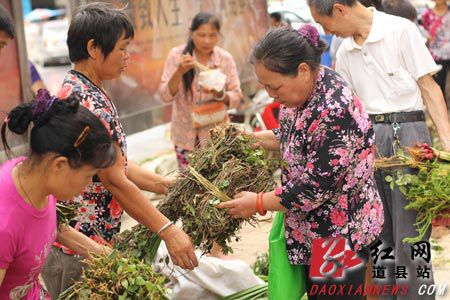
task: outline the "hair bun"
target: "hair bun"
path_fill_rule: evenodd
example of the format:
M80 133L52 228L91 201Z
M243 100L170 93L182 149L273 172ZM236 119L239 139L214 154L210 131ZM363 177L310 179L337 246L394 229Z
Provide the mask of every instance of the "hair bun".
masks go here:
M320 38L320 35L316 27L310 24L304 24L299 27L298 32L301 36L305 37L310 43L312 46L317 47L318 47Z
M29 126L32 121L32 112L31 103L24 103L14 108L8 115L8 121L7 125L10 131L20 135L24 134L28 130Z
M75 96L71 95L65 101L61 101L67 103L69 108L72 112L76 112L78 109L80 103L78 99Z

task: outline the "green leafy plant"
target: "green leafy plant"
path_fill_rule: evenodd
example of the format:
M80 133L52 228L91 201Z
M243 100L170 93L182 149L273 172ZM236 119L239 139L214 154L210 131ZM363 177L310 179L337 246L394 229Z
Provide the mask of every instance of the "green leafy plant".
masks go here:
M408 210L414 210L418 212L415 225L419 234L415 237L406 237L403 241L409 243L415 243L422 240L428 229L431 225L434 218L441 217L450 217L450 153L439 151L424 144L420 144L416 146L408 149L409 157L401 156L377 159L377 168L388 169L403 167L409 167L417 170L411 173L410 169L400 169L385 177L386 182L388 182L392 190L397 186L399 191L411 202L404 208Z
M61 294L58 299L76 299L85 300L89 299L98 300L130 300L151 299L158 300L167 299L166 292L164 287L165 281L164 277L152 271L151 266L134 258L123 256L117 251L113 251L112 253L106 256L98 256L91 260L84 261L87 265L83 272L81 280L76 282L68 289Z
M264 278L268 276L269 274L269 256L267 252L266 252L258 255L253 265L253 272L257 275Z

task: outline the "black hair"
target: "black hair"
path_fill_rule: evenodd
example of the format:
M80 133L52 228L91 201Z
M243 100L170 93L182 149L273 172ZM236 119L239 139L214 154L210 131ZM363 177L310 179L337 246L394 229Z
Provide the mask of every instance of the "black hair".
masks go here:
M385 13L405 18L413 22L417 19L417 11L414 5L408 0L383 0L382 5L383 3L383 10Z
M379 11L383 11L382 0L360 0L358 1L366 7L374 7Z
M14 32L14 24L11 16L7 10L1 5L0 6L0 31L5 31L9 38L13 39L15 35Z
M193 19L191 25L189 29L191 33L198 29L201 25L206 24L211 24L216 28L219 33L220 31L220 23L219 19L212 14L207 12L201 12L196 14ZM196 72L192 69L183 74L183 83L186 94L192 93L191 86ZM182 53L185 54L190 53L188 54L192 55L195 47L192 37L189 37L185 48Z
M69 51L69 57L72 62L77 62L89 58L89 54L87 50L88 41L93 40L95 44L99 46L105 59L112 52L116 44L123 34L127 38L134 38L134 28L124 9L119 9L108 3L96 2L91 3L78 7L71 21L68 32L67 43Z
M291 76L296 76L298 72L298 66L302 63L307 63L314 71L320 66L321 56L327 46L325 42L318 37L317 42L317 46L315 46L304 36L299 34L297 30L286 28L277 28L269 30L253 48L250 57L250 63L261 62L265 68L273 72Z
M79 102L75 96L70 96L65 100L56 99L46 111L35 114L34 109L35 101L19 105L12 110L8 115L7 120L3 125L1 129L2 144L9 157L10 149L6 137L6 128L15 133L20 135L25 134L33 121L33 125L30 135L31 158L41 159L44 154L53 153L67 158L71 167L75 169L84 165L89 165L99 169L108 167L114 164L116 158L114 146L107 130L99 118L86 108L80 105ZM88 131L84 138L82 133Z
M270 14L270 18L273 18L275 21L280 22L282 18L281 14L278 12L274 12Z

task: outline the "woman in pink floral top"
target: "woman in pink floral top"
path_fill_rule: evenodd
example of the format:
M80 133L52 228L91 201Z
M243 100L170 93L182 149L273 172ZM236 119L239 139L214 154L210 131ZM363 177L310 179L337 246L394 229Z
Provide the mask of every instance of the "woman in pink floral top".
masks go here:
M435 7L426 10L422 16L422 24L429 34L429 49L435 60L438 64L442 65L442 70L435 75L436 81L439 85L445 94L445 87L447 79L447 73L450 68L450 12L447 4L447 0L435 0ZM446 100L450 102L450 99Z
M282 163L282 186L271 192L262 194L262 201L258 200L256 193L244 192L236 195L234 200L218 205L227 209L231 215L242 218L266 211L286 211L285 225L288 257L291 263L304 265L308 275L311 261L312 242L319 238L345 238L349 247L364 259L368 257L367 247L376 240L382 229L383 219L383 209L373 176L374 166L374 131L358 97L337 73L320 65L320 58L325 45L319 38L317 30L313 26L305 25L297 31L289 29L276 29L268 32L255 47L252 54L252 62L260 83L264 85L269 95L282 104L280 115L280 128L273 131L265 131L254 134L263 148L280 150ZM364 267L348 274L346 283L364 284ZM310 288L313 281L308 277L307 284ZM354 299L347 296L342 299Z
M162 99L168 102L173 100L172 125L171 123L172 136L179 164L182 168L187 166L187 154L198 146L203 145L209 137L209 130L218 124L213 124L196 129L190 116L192 109L206 103L217 101L222 101L230 108L236 108L242 97L239 79L235 63L230 54L216 45L218 41L220 28L219 20L210 13L200 12L193 18L190 30L191 34L187 43L176 47L171 50L167 59L159 90ZM220 91L210 90L199 85L199 71L194 69L196 60L210 69L218 69L227 76L224 89Z

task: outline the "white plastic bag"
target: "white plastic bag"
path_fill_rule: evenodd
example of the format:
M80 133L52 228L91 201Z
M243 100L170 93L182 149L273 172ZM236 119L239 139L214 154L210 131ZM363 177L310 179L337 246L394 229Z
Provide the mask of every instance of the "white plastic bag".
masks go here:
M219 70L218 69L214 69L214 70L203 71L199 73L199 85L205 88L217 91L222 91L224 88L226 82L227 76Z

